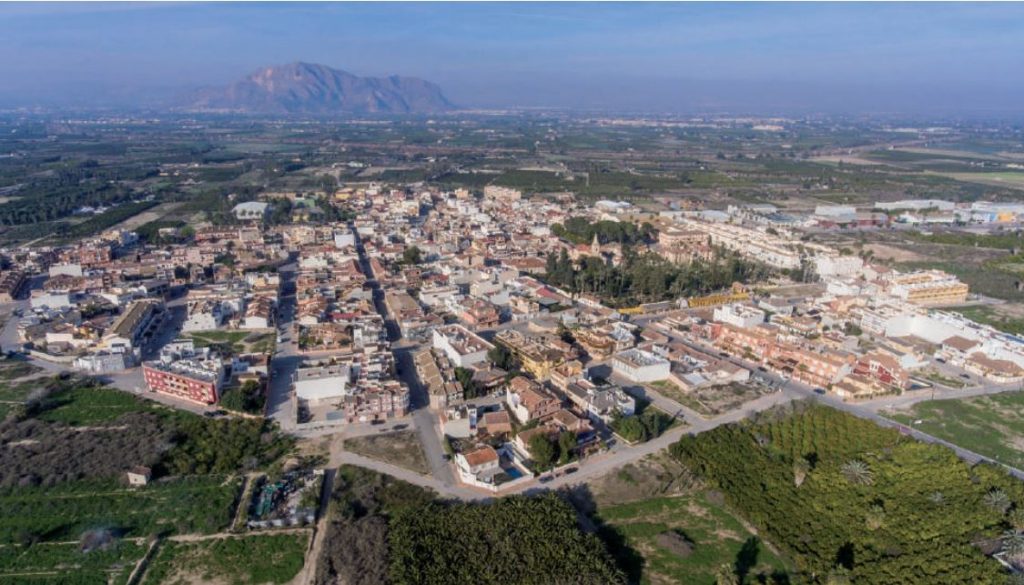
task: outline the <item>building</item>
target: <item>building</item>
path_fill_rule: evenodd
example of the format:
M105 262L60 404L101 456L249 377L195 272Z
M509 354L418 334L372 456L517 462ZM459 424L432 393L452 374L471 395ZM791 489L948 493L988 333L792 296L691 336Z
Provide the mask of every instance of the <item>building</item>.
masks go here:
M104 345L110 349L120 351L131 351L139 348L158 323L163 308L160 302L153 300L141 300L131 304L113 323L104 336Z
M130 486L139 487L147 485L152 477L152 472L150 468L145 466L135 466L126 472L127 480Z
M570 383L566 386L565 393L574 406L592 418L596 418L607 422L616 414L627 416L635 414L635 399L619 387L615 386L598 386L587 380L581 379Z
M351 381L352 375L350 367L346 364L329 365L306 367L301 367L295 372L293 384L296 398L314 404L335 400L339 401L345 397L347 388Z
M456 367L469 368L486 360L488 353L494 346L462 326L455 324L436 328L432 332L433 340L433 347L444 353Z
M669 378L671 364L668 360L648 351L639 349L630 349L615 355L611 361L614 372L634 382L653 382Z
M268 213L270 207L269 203L257 201L248 201L236 205L232 210L233 213L238 220L245 221L262 221Z
M561 408L561 401L555 396L536 383L522 376L518 376L509 382L506 394L506 403L510 412L523 424L552 415Z
M736 327L743 328L749 328L754 327L764 322L765 318L765 311L750 306L738 303L719 306L715 308L713 312L713 320L722 323L727 323Z
M894 274L889 280L889 294L910 303L922 306L944 306L960 304L966 301L969 290L968 285L960 281L954 276L945 272L936 270L929 270L902 274Z
M219 399L224 377L224 367L220 358L209 358L207 359L183 359L168 363L156 362L148 362L143 365L144 378L150 390L156 392L203 404L215 404Z

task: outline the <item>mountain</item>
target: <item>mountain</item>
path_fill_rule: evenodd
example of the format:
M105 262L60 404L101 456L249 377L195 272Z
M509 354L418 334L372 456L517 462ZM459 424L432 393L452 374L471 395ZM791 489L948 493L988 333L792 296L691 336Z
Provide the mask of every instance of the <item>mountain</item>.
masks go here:
M290 64L263 68L226 87L200 90L187 101L185 109L208 111L232 111L249 113L354 114L399 114L434 113L454 109L454 105L446 99L437 85L417 78L394 76L383 78L361 77L322 65L297 62Z

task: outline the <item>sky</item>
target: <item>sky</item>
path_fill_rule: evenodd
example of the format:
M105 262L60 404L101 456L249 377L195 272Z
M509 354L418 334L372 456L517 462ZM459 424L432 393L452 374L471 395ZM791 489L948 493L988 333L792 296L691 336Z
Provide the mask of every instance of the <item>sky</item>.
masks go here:
M64 4L0 3L0 105L146 105L162 103L200 87L228 84L263 66L299 61L324 64L360 75L409 75L437 82L451 101L469 108L517 107L690 113L724 111L736 113L918 113L1019 115L1024 107L1024 4L980 3L865 3L455 3L70 3Z

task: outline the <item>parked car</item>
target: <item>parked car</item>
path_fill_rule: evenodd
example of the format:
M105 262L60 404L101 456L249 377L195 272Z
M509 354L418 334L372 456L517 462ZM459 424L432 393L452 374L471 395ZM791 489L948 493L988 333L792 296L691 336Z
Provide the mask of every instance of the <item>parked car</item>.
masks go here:
M826 394L826 390L822 388L816 388L813 390L815 394L824 395Z

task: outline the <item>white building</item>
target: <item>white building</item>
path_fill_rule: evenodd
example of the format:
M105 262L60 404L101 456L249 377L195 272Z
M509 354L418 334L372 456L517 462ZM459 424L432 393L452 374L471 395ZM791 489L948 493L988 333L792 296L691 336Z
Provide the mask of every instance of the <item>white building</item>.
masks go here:
M445 353L455 366L466 368L487 360L487 354L494 346L461 325L454 324L433 329L433 347Z
M252 201L237 204L232 211L237 219L245 221L252 220L261 221L267 213L270 206L267 202Z
M715 308L713 314L713 320L722 323L727 323L740 328L749 328L754 327L764 322L765 318L765 312L759 309L739 303L725 305Z
M340 399L345 396L347 387L352 378L352 371L346 363L341 365L319 366L301 368L296 371L294 379L295 394L298 399L314 403Z
M646 350L630 349L615 355L611 361L613 369L617 374L621 375L634 382L652 382L667 379L670 374L670 361Z
M863 261L860 257L851 255L844 256L838 255L826 255L822 254L815 257L815 269L818 275L824 278L854 276L859 274L862 270L864 265Z

